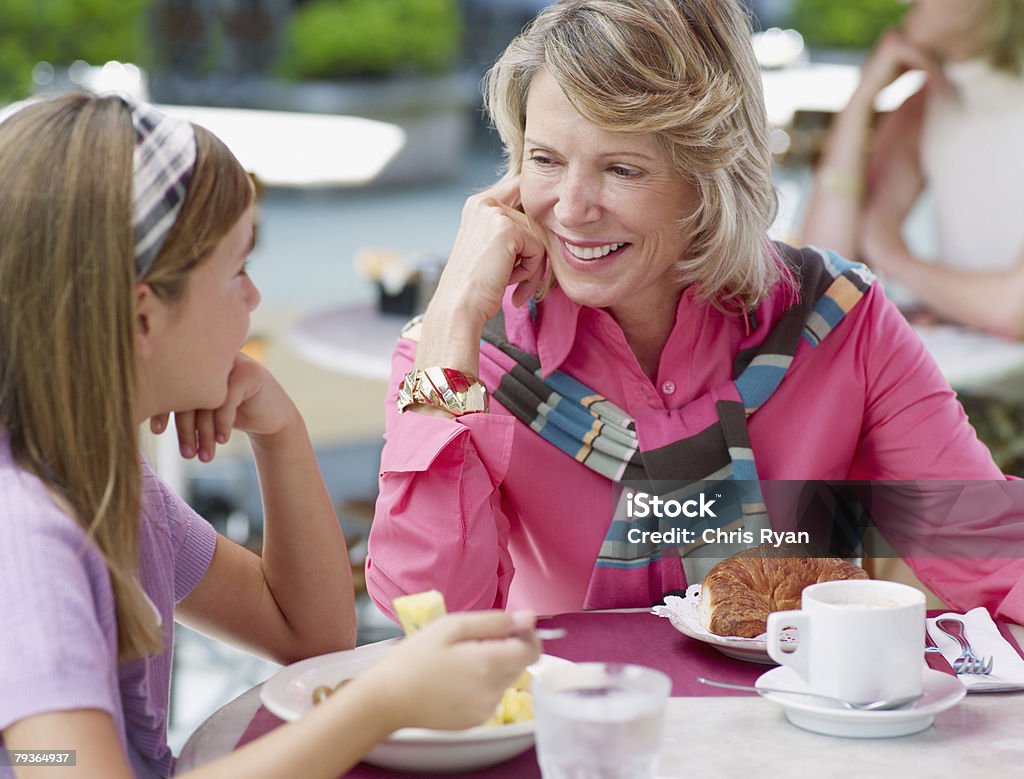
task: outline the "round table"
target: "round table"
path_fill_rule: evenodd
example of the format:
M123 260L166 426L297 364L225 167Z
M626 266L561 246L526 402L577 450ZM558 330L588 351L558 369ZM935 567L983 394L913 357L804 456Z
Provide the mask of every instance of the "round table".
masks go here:
M288 332L289 343L299 354L316 365L347 375L369 379L386 380L390 377L391 356L403 326L411 317L405 315L381 314L375 304L363 304L328 309L300 318Z
M232 751L260 707L260 684L251 688L213 713L189 738L178 757L176 773L181 773ZM371 662L385 654L396 640L392 638L355 648L351 651L362 659Z
M361 186L372 182L405 145L406 133L399 125L353 116L287 111L176 105L159 105L160 110L169 115L198 124L210 130L229 147L245 169L255 174L261 183L268 186L309 188Z
M822 779L869 776L873 779L905 779L909 776L935 777L958 776L1016 776L1024 751L1020 738L1020 713L1024 704L1024 692L967 695L958 705L937 715L933 726L915 735L888 739L837 738L804 731L790 724L777 704L751 697L678 697L668 699L659 773L663 777L719 776L724 777L812 777ZM178 772L184 772L232 751L259 707L259 687L254 687L213 714L190 738L179 757ZM393 639L350 650L360 656L386 653ZM1024 627L1010 626L1018 642L1024 641Z
M952 387L959 392L1019 401L1024 400L1024 342L1017 341L950 324L915 324L914 329Z

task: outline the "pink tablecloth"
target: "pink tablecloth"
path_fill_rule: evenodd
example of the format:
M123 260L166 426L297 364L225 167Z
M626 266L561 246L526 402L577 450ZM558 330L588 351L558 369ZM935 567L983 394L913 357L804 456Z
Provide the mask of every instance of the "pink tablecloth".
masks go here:
M542 627L563 627L569 630L566 638L545 643L546 653L576 661L606 661L635 663L659 669L672 678L672 697L740 695L752 696L756 694L705 686L695 680L700 676L742 684L752 684L768 667L726 657L709 645L683 635L676 631L668 620L648 613L615 613L586 612L561 615L539 621ZM539 779L540 773L534 750L530 750L518 757L497 766L473 772L473 776L483 779ZM283 722L261 706L238 743L240 747L277 727ZM360 764L346 774L347 779L407 779L412 775ZM1004 624L999 623L999 629L1012 646L1024 655ZM451 777L465 777L467 774L455 774ZM942 612L928 613L933 616Z

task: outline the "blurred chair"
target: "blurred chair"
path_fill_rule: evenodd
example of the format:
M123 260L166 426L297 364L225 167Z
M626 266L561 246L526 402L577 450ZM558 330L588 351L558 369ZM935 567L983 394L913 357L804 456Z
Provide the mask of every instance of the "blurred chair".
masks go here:
M373 520L375 506L373 498L342 499L336 506L336 512L344 530L348 547L354 588L357 597L366 593L365 565L369 532Z

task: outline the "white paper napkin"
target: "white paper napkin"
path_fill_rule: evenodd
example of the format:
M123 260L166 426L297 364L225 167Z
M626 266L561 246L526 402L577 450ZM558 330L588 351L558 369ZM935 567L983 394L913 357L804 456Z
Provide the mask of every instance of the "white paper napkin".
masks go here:
M1024 689L1024 660L1003 637L985 607L978 607L964 614L949 612L927 620L928 632L950 664L960 655L960 647L955 639L935 627L936 620L948 617L961 620L966 626L965 635L976 655L985 658L992 656L994 660L992 673L987 675L959 674L958 678L970 692L992 692Z

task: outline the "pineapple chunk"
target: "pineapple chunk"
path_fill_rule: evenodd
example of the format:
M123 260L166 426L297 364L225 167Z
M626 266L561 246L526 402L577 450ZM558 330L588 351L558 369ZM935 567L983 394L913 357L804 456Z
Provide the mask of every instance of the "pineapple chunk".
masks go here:
M532 700L532 694L526 691L509 688L504 692L502 703L504 708L503 719L504 723L513 723L532 720L534 716Z
M446 608L443 595L435 589L424 592L398 597L393 600L393 606L406 635L412 634L433 620L446 614Z
M482 725L488 726L500 725L532 720L534 715L531 692L510 687L505 689L501 700L493 713Z
M524 669L522 673L512 685L511 689L528 692L529 691L532 678L532 675L528 669Z

